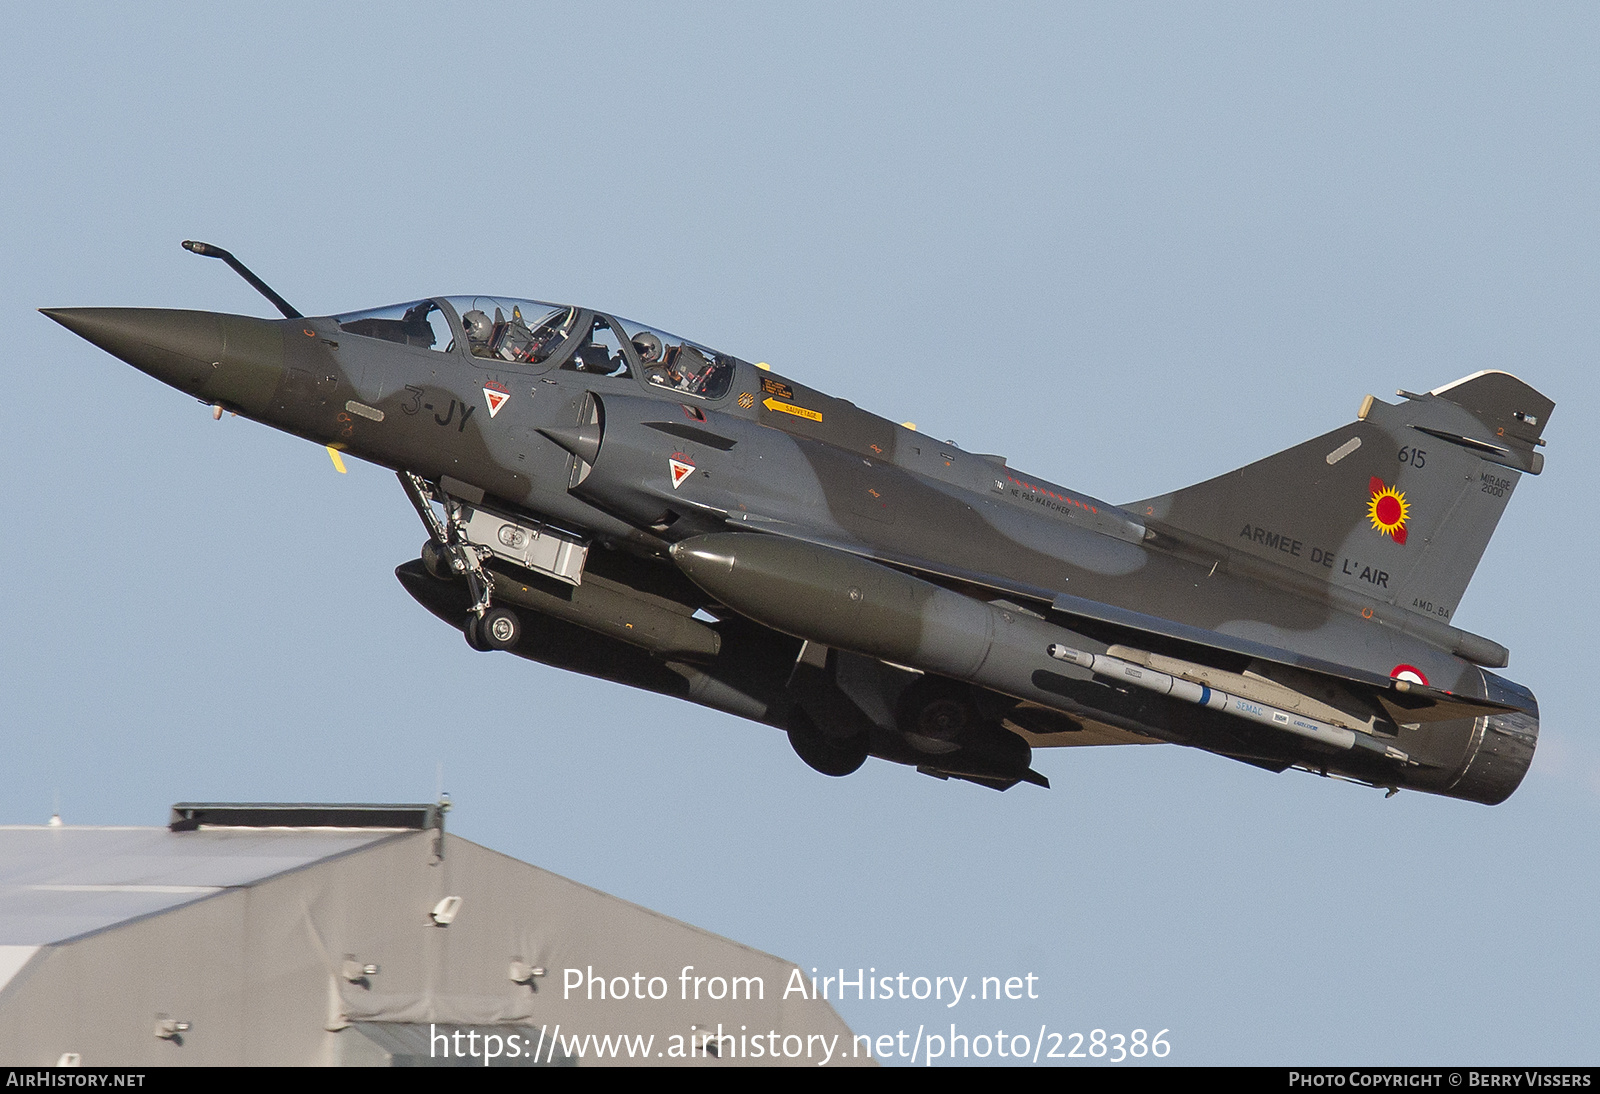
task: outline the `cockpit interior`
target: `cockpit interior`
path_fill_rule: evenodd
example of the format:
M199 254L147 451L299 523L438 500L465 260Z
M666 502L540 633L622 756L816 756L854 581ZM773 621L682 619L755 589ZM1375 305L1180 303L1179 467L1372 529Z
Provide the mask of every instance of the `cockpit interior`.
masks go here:
M587 309L528 300L479 296L454 296L412 302L334 316L342 332L448 354L467 353L486 362L539 372L561 369L634 381L698 399L718 400L728 395L739 360L658 329Z

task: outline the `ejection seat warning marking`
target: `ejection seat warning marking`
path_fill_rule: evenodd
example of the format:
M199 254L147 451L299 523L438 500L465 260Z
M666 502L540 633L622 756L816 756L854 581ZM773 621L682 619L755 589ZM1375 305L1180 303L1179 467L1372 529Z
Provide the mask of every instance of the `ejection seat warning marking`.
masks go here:
M486 400L487 408L491 418L495 417L503 406L509 399L510 395L509 389L505 385L495 381L489 381L484 385L482 390Z
M738 397L738 405L744 409L749 409L753 408L755 400L753 394L748 392L743 392Z
M669 465L671 476L672 487L676 490L686 478L694 472L696 465L673 458L669 458Z
M820 423L824 420L821 412L778 401L771 396L763 400L763 404L768 410L791 415Z
M788 385L776 380L766 377L761 377L761 387L764 394L775 395L780 398L790 400L794 398L792 390Z
M1335 464L1361 447L1362 441L1360 437L1356 436L1347 441L1328 454L1325 459L1330 466Z

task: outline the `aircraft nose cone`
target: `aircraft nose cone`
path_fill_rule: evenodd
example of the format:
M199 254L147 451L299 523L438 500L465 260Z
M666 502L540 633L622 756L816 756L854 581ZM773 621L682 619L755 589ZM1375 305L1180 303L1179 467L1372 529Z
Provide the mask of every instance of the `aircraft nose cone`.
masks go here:
M41 309L42 313L81 337L152 376L183 390L195 392L224 352L221 316L216 313L136 308L67 308L63 309Z
M262 411L284 372L283 335L278 322L202 311L131 308L39 309L45 315L81 337L157 379L187 393L248 412Z

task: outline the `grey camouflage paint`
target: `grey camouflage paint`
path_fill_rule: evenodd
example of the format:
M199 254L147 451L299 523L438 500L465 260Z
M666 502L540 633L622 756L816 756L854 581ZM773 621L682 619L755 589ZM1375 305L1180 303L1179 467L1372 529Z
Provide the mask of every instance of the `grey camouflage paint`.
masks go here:
M806 762L831 774L847 773L871 755L1003 789L1021 780L1045 783L1030 767L1031 747L1173 741L1275 770L1293 767L1495 804L1512 793L1530 763L1539 725L1533 695L1486 670L1506 664L1506 650L1449 622L1517 481L1542 467L1540 434L1554 404L1512 376L1488 372L1395 404L1369 399L1359 420L1230 474L1120 508L934 439L742 361L725 396L709 401L651 386L627 346L628 375L597 375L572 368L576 332L544 363L489 361L469 354L454 307L440 299L457 339L448 352L353 334L330 316L276 320L156 309L50 309L49 317L155 377L202 400L438 485L445 478L483 490L483 506L579 534L594 547L578 588L495 562L495 603L512 606L524 622L514 653L561 667L686 699L785 729ZM1224 679L1287 710L1319 711L1379 747L1340 751L1185 702L1113 683L1048 655L1050 645L1144 660L1166 657L1187 680ZM396 571L406 589L437 616L460 627L472 603L462 582L436 579L417 561ZM509 393L491 417L485 386ZM587 332L596 313L582 311L572 329Z

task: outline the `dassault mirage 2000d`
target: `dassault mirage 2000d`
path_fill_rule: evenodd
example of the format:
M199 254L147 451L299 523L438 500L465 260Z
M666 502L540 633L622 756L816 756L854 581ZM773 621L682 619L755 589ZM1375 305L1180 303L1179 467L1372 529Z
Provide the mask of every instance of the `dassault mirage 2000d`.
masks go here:
M1367 396L1354 422L1221 477L1118 507L926 435L701 344L594 309L488 296L447 296L339 315L305 318L225 250L187 241L189 251L226 260L284 314L276 320L177 309L46 309L48 317L145 372L213 407L252 419L394 470L429 534L420 556L395 571L408 593L472 644L687 700L782 729L803 761L826 775L847 775L872 756L1000 789L1047 781L1031 768L1033 747L1173 742L1277 771L1291 768L1495 805L1519 786L1537 745L1538 707L1530 691L1489 671L1509 663L1505 647L1452 626L1450 620L1522 473L1538 474L1552 401L1508 373L1488 370L1393 403Z

